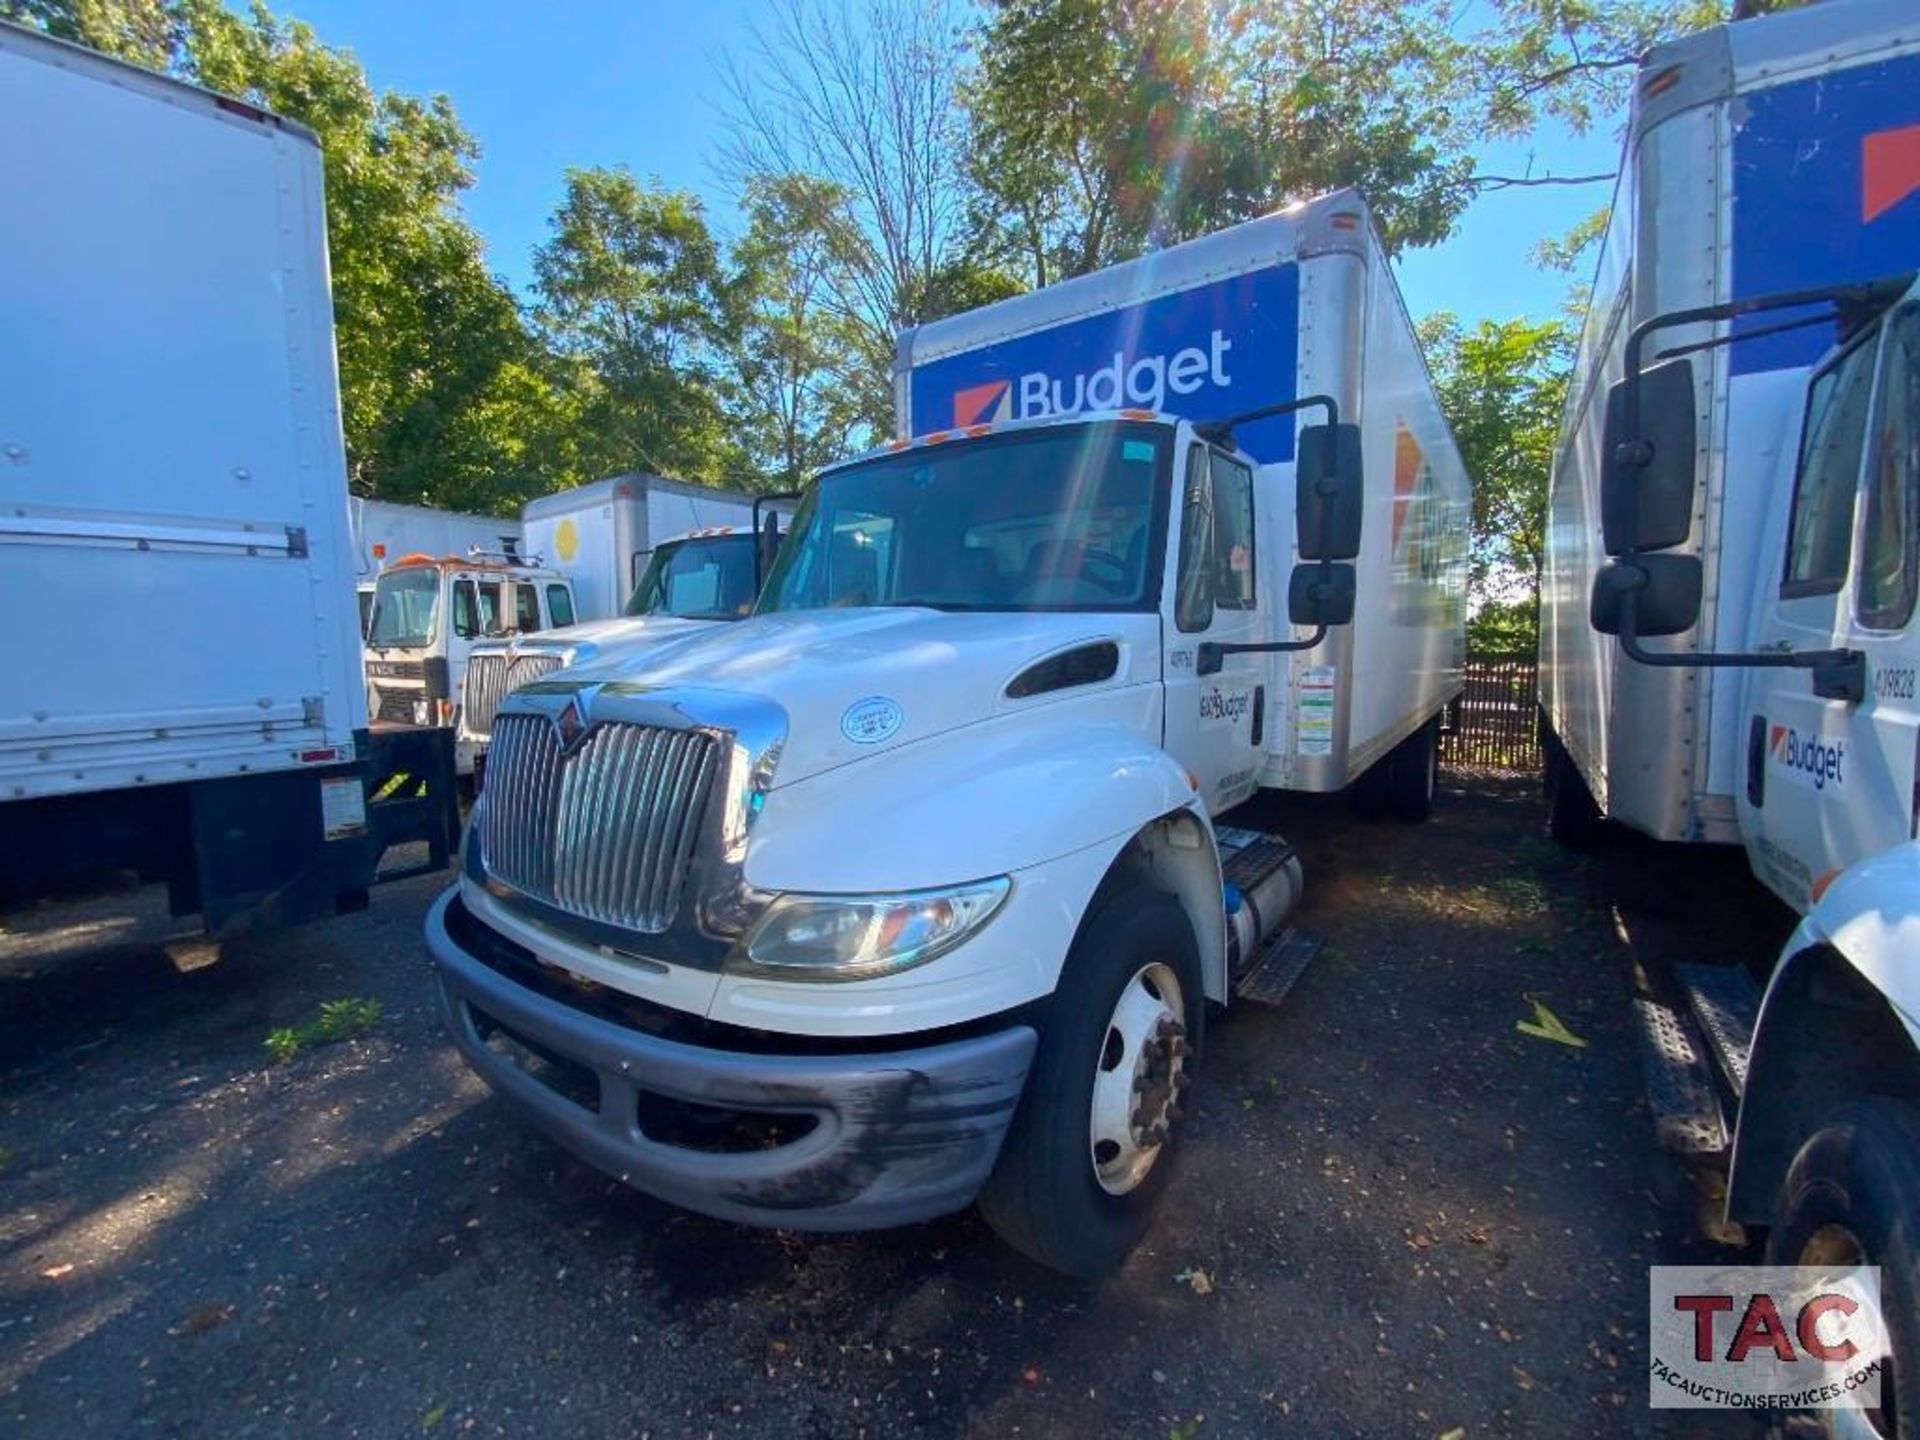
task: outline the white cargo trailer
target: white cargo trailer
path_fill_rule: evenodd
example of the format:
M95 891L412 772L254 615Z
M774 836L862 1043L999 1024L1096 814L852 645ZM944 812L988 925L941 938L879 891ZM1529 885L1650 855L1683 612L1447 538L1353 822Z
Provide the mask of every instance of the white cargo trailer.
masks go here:
M457 885L430 912L427 935L455 1043L490 1083L563 1144L635 1187L723 1218L798 1228L849 1229L919 1220L981 1202L1002 1235L1048 1264L1086 1275L1115 1266L1142 1232L1165 1179L1208 1001L1280 1001L1316 946L1286 923L1302 882L1297 857L1280 837L1217 824L1224 809L1264 785L1331 790L1371 767L1411 819L1431 804L1434 728L1459 672L1468 488L1362 200L1344 191L1199 241L901 337L901 440L823 474L805 496L751 618L596 657L516 690L501 703Z
M1765 1230L1769 1264L1878 1269L1884 1326L1865 1328L1857 1362L1879 1394L1822 1412L1825 1434L1909 1435L1920 1406L1920 1164L1920 718L1914 677L1920 666L1920 235L1920 11L1893 0L1835 1L1705 32L1650 53L1641 72L1615 216L1585 333L1554 477L1542 644L1549 788L1555 832L1577 842L1603 814L1667 841L1742 842L1754 873L1802 918L1777 955L1735 965L1680 964L1637 997L1656 1132L1666 1148L1727 1169L1727 1217ZM1751 978L1771 958L1764 998Z
M620 615L659 541L720 525L744 529L751 523L753 498L748 494L636 472L537 498L523 508L522 525L525 553L563 571L573 583L580 620L608 619Z
M0 27L0 183L0 603L14 617L0 689L0 890L17 901L101 870L133 870L170 886L176 912L199 912L215 934L308 917L363 902L386 840L437 834L442 865L452 818L450 782L427 802L369 806L386 753L368 739L335 371L319 148L310 132L261 111L3 23ZM404 762L418 778L437 777L451 752L414 749Z

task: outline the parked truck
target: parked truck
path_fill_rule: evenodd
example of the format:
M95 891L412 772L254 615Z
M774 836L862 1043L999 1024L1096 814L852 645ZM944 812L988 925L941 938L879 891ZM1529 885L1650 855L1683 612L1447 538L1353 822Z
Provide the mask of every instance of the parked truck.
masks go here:
M459 720L459 702L471 653L486 640L571 626L577 616L573 586L565 573L509 549L448 556L424 552L400 556L377 579L365 636L364 665L368 709L378 724L440 728L451 737ZM470 773L464 758L457 764L460 775Z
M0 153L0 556L0 601L12 617L0 694L0 903L19 903L129 872L168 887L175 913L197 913L216 937L362 906L388 846L426 841L424 868L444 868L456 830L449 747L429 737L373 737L365 711L329 292L319 145L307 130L247 105L0 22L0 131L17 138Z
M1920 12L1889 0L1840 0L1708 31L1653 51L1646 61L1552 482L1541 663L1552 825L1576 842L1604 815L1663 841L1742 844L1757 877L1803 918L1773 963L1763 999L1744 966L1680 966L1675 995L1638 1000L1658 1132L1669 1149L1712 1158L1730 1150L1729 1216L1766 1229L1775 1263L1878 1264L1892 1332L1878 1433L1910 1435L1919 1411L1914 1217L1920 1214L1920 844L1920 713L1913 611L1920 568L1920 304L1910 282L1920 255ZM1721 1097L1739 1105L1730 1132Z
M351 530L356 558L361 627L364 634L370 622L376 582L381 571L404 556L421 553L439 556L466 556L474 551L493 552L512 550L520 544L520 521L358 497L350 499Z
M1459 684L1468 485L1363 201L1346 191L1135 261L902 335L896 377L900 439L821 475L806 494L752 616L523 685L503 702L458 884L434 905L426 929L447 1021L466 1059L532 1122L610 1175L685 1207L744 1222L836 1231L916 1221L979 1203L1002 1235L1039 1261L1079 1275L1111 1269L1139 1236L1166 1181L1209 1004L1281 999L1315 946L1288 918L1302 882L1297 856L1280 836L1224 824L1223 812L1263 788L1332 791L1384 766L1409 816L1430 803L1434 725Z
M767 504L765 523L714 525L656 542L622 612L617 617L477 643L468 656L457 727L458 763L461 773L480 776L498 704L510 691L574 662L586 663L612 645L628 649L673 636L695 627L738 620L751 614L762 577L778 540L780 519L791 510L791 499L783 496L777 504ZM746 500L750 519L762 509L759 501Z
M526 549L563 570L573 583L581 620L601 620L621 615L657 545L668 539L719 526L746 528L752 521L753 496L636 471L531 500L523 507L522 520Z

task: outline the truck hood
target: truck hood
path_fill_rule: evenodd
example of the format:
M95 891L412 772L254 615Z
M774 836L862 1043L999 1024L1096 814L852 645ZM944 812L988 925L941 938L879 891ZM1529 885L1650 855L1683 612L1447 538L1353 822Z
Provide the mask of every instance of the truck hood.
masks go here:
M602 619L516 636L510 640L490 642L484 648L476 646L473 653L506 653L510 658L529 653L569 655L571 663L585 663L604 653L639 642L650 644L726 622L687 619L664 615Z
M578 661L562 677L567 684L734 692L774 702L787 716L787 736L772 782L778 788L853 761L1058 697L1160 679L1159 616L1152 613L951 613L928 609L888 607L792 612L758 616L627 653L609 652L584 665ZM1008 683L1043 658L1102 640L1119 646L1119 667L1110 679L1018 699L1007 698Z

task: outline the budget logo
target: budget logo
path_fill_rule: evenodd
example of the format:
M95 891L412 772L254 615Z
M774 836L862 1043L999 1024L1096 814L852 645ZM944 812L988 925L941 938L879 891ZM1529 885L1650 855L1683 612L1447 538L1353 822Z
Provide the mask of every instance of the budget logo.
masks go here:
M1822 791L1830 784L1837 788L1844 786L1845 741L1825 741L1817 735L1803 734L1790 725L1773 724L1770 729L1769 749L1772 762L1798 784Z
M953 398L953 424L956 428L985 423L997 423L1012 418L1012 387L1010 381L1000 380L965 388L956 392Z

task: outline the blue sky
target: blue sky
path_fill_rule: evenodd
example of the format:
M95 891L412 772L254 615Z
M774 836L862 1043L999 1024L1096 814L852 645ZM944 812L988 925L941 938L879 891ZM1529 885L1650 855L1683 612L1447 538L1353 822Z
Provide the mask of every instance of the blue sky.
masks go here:
M725 117L718 58L745 45L758 5L755 0L572 0L566 5L530 6L519 0L287 0L275 8L308 21L325 41L355 51L376 86L416 93L445 92L484 150L465 208L487 242L490 268L523 288L569 166L627 164L637 173L702 194L723 233L734 223L731 202L714 160ZM1402 287L1416 317L1447 308L1469 320L1552 313L1567 294L1569 277L1534 268L1529 253L1538 238L1561 234L1607 199L1607 186L1508 190L1480 197L1447 244L1407 255L1399 268ZM1614 130L1609 125L1581 139L1557 131L1488 151L1483 168L1496 173L1586 173L1611 170L1616 157Z

